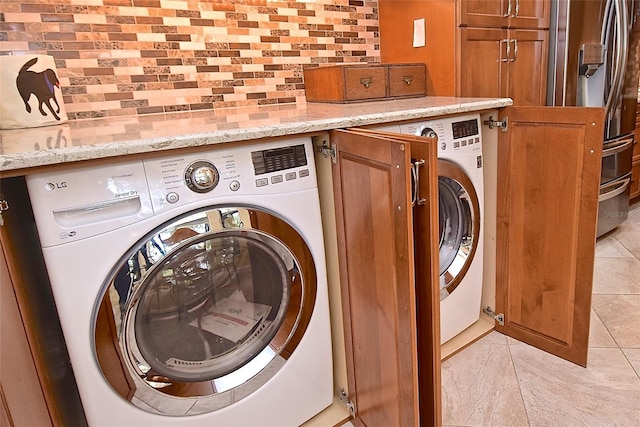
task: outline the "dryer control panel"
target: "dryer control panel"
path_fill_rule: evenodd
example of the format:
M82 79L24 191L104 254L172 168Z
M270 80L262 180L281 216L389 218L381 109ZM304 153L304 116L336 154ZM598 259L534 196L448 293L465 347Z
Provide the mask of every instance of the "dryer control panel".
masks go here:
M479 114L468 114L447 118L443 118L425 122L417 122L400 125L400 132L406 134L412 134L422 136L437 136L438 140L438 151L440 154L445 153L457 153L481 154L482 150L482 143L480 123L480 118Z

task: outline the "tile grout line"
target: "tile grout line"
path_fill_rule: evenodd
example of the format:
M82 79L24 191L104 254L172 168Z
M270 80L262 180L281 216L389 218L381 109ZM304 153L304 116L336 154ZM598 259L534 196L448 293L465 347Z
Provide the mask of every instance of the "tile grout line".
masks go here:
M520 381L520 377L517 369L515 365L511 351L511 345L508 338L507 340L507 349L509 356L510 361L516 377L516 381L518 385L518 389L520 394L521 402L525 412L528 426L531 426L531 423L528 409L526 404L524 398L522 391L522 386Z

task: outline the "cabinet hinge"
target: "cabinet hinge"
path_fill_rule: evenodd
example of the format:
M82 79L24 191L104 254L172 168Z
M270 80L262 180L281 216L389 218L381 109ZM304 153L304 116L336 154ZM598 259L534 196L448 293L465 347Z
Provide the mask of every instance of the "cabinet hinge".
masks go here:
M0 226L2 226L4 225L4 221L2 216L2 212L7 210L9 209L9 205L7 200L1 197L3 197L0 193Z
M317 150L326 158L331 158L331 159L334 164L337 163L337 148L335 143L331 144L331 146L329 146L327 141L323 141L323 145L318 147Z
M502 313L495 313L491 307L487 306L481 311L487 315L494 318L499 324L500 326L504 326L504 314Z
M508 129L508 118L506 117L504 118L500 121L496 121L493 116L490 116L488 120L483 121L483 124L488 126L490 130L491 129L495 128L493 127L498 127L502 129L502 131L507 131Z
M338 396L340 400L347 408L349 412L352 417L355 417L356 412L356 408L354 403L350 400L344 388L341 388L338 392Z

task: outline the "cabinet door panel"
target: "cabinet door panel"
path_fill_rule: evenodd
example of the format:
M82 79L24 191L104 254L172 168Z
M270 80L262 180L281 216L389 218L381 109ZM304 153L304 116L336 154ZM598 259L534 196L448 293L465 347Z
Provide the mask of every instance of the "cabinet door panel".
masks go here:
M36 366L13 288L7 261L5 257L4 247L0 244L0 389L2 393L2 405L6 405L4 417L12 421L6 426L53 426L37 372Z
M411 180L412 187L411 194L415 202L412 207L412 238L415 256L414 268L416 301L419 396L420 420L422 425L442 425L441 404L441 378L440 311L440 302L438 260L438 194L437 139L361 129L349 129L350 132L384 139L388 143L392 141L399 143L410 142L411 163L417 166L416 171Z
M507 95L514 100L514 105L531 106L543 106L546 102L546 93L548 50L548 30L510 30L509 35L511 46L511 56L509 64L509 86Z
M458 0L459 16L459 26L487 27L506 27L508 24L508 11L510 13L509 0Z
M496 325L496 330L578 364L585 366L587 354L594 257L603 128L603 110L598 108L510 107L501 110L501 116L509 119L508 131L499 134L498 176L504 184L498 188L496 307L505 317L505 326Z
M459 33L459 55L460 59L457 71L457 95L464 97L507 97L507 79L509 62L507 48L512 48L507 43L507 30L492 29L460 28Z
M337 130L330 133L331 142L337 147L337 162L334 168L334 190L336 202L336 217L347 363L349 394L358 409L353 423L359 426L419 426L415 281L413 275L413 249L409 238L411 231L409 160L409 144L387 141L348 131Z
M549 28L550 14L550 0L512 0L512 15L509 20L509 24L510 28L514 28L545 29Z

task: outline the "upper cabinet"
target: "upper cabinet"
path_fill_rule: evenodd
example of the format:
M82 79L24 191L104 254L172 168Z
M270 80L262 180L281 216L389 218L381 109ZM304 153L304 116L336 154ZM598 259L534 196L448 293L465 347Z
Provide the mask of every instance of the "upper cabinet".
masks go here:
M538 29L548 29L550 20L550 0L460 0L457 2L458 12L458 26L505 28Z
M399 2L395 0L379 0L379 8L381 61L392 63L412 61L425 63L427 67L427 95L473 97L508 97L513 99L515 105L536 106L546 105L546 91L549 33L550 0L436 0ZM414 46L414 22L423 18L425 22L425 46Z
M513 99L515 105L541 106L546 103L546 94L547 69L538 65L546 62L548 49L548 30L530 30L487 28L458 28L458 50L461 64L470 64L468 72L460 71L456 80L456 91L460 96L481 97L508 97Z

